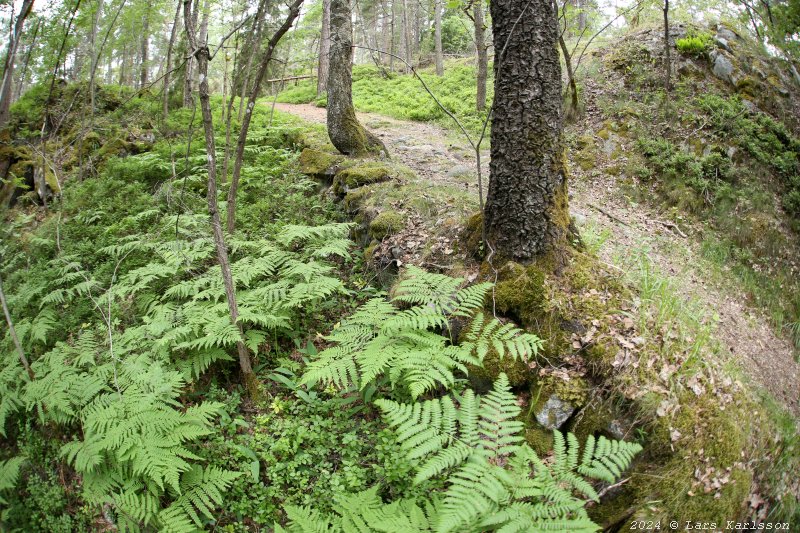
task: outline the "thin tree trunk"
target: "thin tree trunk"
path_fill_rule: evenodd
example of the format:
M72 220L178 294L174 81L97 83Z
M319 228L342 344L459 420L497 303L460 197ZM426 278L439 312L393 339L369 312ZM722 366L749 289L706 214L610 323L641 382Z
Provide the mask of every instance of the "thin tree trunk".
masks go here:
M20 78L15 93L15 100L19 98L23 92L25 87L25 80L32 51L36 45L36 41L41 24L41 19L38 19L30 44L25 55L25 60L20 74Z
M2 279L0 276L0 302L2 306L11 337L17 350L20 361L27 373L31 381L33 381L35 376L30 366L20 342L15 329L8 307L2 284Z
M163 83L162 106L162 116L165 121L169 112L169 89L172 64L172 58L177 35L177 30L179 25L182 5L180 0L178 1L173 24L167 49L166 63Z
M4 127L8 120L11 101L13 93L12 89L13 83L13 74L17 51L23 31L25 21L31 12L33 4L33 0L24 0L10 36L4 64L2 83L0 87L0 129Z
M442 0L434 0L434 36L435 58L435 67L437 76L442 76L444 72L443 67L442 31Z
M390 50L389 63L390 71L394 73L394 59L396 54L395 45L395 15L396 13L395 8L396 0L391 0L391 7L390 34Z
M260 397L260 387L252 367L249 351L244 342L244 332L238 320L239 315L231 269L217 203L217 189L213 121L210 103L207 71L208 73L209 50L205 41L198 43L192 21L191 0L184 0L184 17L187 36L191 49L196 51L197 66L199 77L198 93L202 114L208 163L207 167L208 173L207 203L211 221L216 252L222 275L231 323L238 329L239 335L237 346L240 367L245 385L252 400L257 401Z
M238 139L231 185L228 192L227 217L227 231L232 234L235 229L235 218L236 198L244 153L244 149L251 119L260 87L275 49L279 41L291 27L298 16L303 0L296 0L289 7L289 11L283 23L270 40L262 58L251 88L246 109L242 120Z
M671 55L669 35L669 0L664 0L663 14L664 20L664 47L665 51L664 76L665 74L664 85L665 91L668 92L671 90Z
M150 15L151 5L148 1L145 13L143 16L142 38L141 42L140 59L141 63L140 64L140 81L139 85L141 89L145 88L148 82L149 54L149 41L150 37L149 33Z
M476 109L480 111L484 110L486 105L486 88L488 73L488 58L487 47L485 41L485 32L483 6L482 0L478 0L474 3L473 10L473 17L475 29L475 42L477 53L477 74Z
M192 53L190 44L189 56L186 62L185 69L184 86L183 103L183 107L189 107L193 106L194 80L194 68L197 58ZM185 25L190 24L194 32L197 27L198 6L199 0L194 0L190 6L190 18L184 21ZM184 8L184 13L187 11Z
M321 96L326 89L328 77L330 46L330 18L331 0L323 0L323 10L321 31L319 53L319 60L317 78L317 97Z
M247 96L250 83L253 61L260 49L261 40L261 36L263 29L264 16L266 12L266 0L261 0L254 22L254 30L251 35L251 38L245 48L248 54L246 66L242 72L240 98L238 110L238 119L241 124L244 118L244 103Z
M413 59L411 47L411 28L409 22L408 4L407 0L402 0L402 11L403 33L404 55L406 63L406 71L408 74L413 63Z
M567 241L569 218L566 175L562 149L562 86L560 61L557 46L558 35L557 22L552 0L492 0L490 6L494 37L498 54L494 63L495 85L491 139L490 181L484 219L486 237L492 254L502 258L526 263L535 261L552 252L554 260L559 260Z
M97 0L97 7L93 18L90 36L90 41L92 60L91 58L89 87L90 99L90 106L91 112L93 115L96 104L95 100L96 98L94 89L95 79L95 73L97 66L99 54L98 45L97 41L100 22L104 5L103 0Z
M568 79L568 91L570 99L570 107L566 111L565 115L568 120L571 120L577 117L579 109L578 94L571 61L571 57L563 37L563 35L559 35L559 43L563 56L564 56Z

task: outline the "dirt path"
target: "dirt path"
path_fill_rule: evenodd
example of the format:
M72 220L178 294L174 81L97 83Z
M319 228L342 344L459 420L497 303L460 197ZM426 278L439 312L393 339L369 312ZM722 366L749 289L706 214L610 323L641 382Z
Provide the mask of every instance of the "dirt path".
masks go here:
M602 260L613 263L621 254L647 248L647 256L661 272L672 280L682 296L699 302L708 311L718 317L716 337L746 372L792 411L796 416L800 416L800 365L795 361L793 348L787 339L776 336L761 313L749 307L736 286L718 286L702 275L697 243L685 234L688 228L682 229L660 219L657 213L646 206L630 204L621 200L615 177L596 168L586 172L573 164L571 168L570 203L572 214L582 222L591 224L596 232L608 231L610 246L605 246L598 252ZM412 169L422 178L436 185L454 186L477 193L475 157L467 141L433 124L399 120L375 114L358 113L360 121L383 140L393 157ZM275 108L312 122L325 123L326 110L312 105L279 104ZM484 192L488 184L488 149L482 156ZM590 113L586 121L600 120Z

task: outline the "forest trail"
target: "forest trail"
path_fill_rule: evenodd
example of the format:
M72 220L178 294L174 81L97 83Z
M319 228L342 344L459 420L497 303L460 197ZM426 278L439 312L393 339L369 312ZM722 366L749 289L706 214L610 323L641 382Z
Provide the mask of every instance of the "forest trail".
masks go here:
M800 364L795 360L793 347L787 338L775 334L763 313L748 306L743 293L733 284L716 283L704 274L697 243L672 223L659 219L658 213L646 205L629 203L620 198L615 176L602 172L584 171L576 165L570 165L570 207L573 214L583 224L590 220L595 232L609 232L608 242L598 252L600 259L611 264L618 263L621 255L631 260L637 252L646 249L648 258L670 279L681 296L698 302L708 315L717 318L716 337L726 351L749 375L789 409L796 417L800 418ZM400 120L372 113L357 113L360 121L384 141L392 157L414 170L421 178L435 185L443 185L477 192L474 152L465 138L434 124ZM326 110L310 104L291 104L277 103L274 108L314 123L326 123ZM484 192L488 183L489 153L488 148L481 154ZM587 121L594 120L590 112Z

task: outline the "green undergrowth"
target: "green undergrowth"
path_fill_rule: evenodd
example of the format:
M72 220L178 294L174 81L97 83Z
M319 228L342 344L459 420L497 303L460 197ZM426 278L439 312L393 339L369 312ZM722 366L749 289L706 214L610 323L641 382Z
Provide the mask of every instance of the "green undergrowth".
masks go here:
M375 66L362 66L353 68L353 101L357 110L382 114L401 119L438 123L454 131L458 127L436 103L413 74L387 73L385 77ZM444 76L439 77L429 69L420 70L419 74L442 105L459 119L470 133L480 132L486 114L475 110L476 95L475 68L459 62L449 62L446 66ZM316 88L313 82L306 82L285 90L279 94L278 101L292 103L311 103L316 101ZM488 91L487 100L491 103L492 93L491 77L487 83Z

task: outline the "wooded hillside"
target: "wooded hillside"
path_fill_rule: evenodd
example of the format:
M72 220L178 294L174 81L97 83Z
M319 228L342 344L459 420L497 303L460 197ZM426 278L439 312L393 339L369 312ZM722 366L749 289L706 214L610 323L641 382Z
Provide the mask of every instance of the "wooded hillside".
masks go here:
M4 36L0 120L0 531L457 532L798 529L800 523L800 5L793 1L576 0L382 1L107 0L27 1L2 6Z

